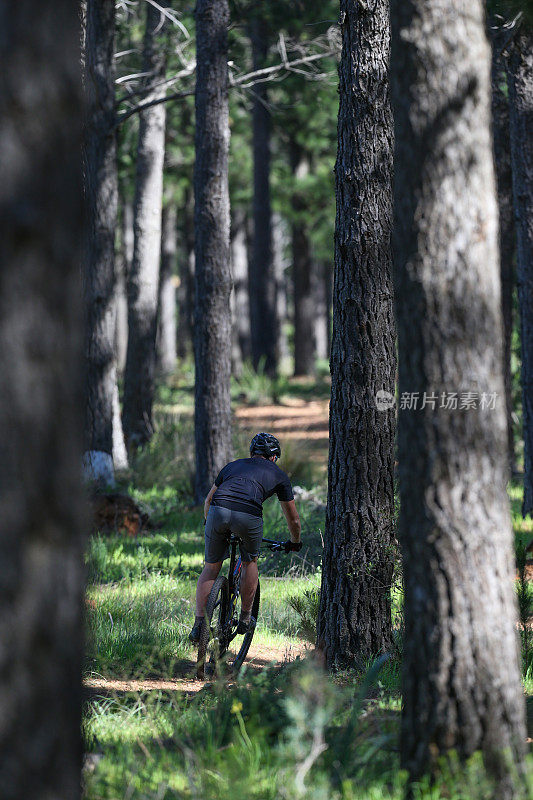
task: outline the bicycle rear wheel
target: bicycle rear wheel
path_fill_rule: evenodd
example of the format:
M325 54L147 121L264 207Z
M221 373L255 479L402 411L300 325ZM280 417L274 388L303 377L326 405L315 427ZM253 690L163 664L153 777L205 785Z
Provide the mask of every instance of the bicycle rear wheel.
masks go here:
M205 616L198 645L197 662L197 676L200 680L204 678L206 660L210 655L216 663L224 653L227 646L225 642L226 636L224 627L227 621L229 610L229 585L226 576L218 576L214 583L207 600Z
M255 627L243 636L243 640L239 649L231 666L232 671L236 673L239 671L248 653L253 637L255 631ZM260 599L260 585L258 580L256 592L254 598L251 614L257 622Z

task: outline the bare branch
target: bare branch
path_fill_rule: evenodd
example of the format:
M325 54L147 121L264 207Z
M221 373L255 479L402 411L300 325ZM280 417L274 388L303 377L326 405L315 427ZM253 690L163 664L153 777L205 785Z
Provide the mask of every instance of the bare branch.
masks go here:
M285 72L296 72L311 80L319 80L328 73L312 73L311 71L297 70L296 67L315 62L334 55L338 52L337 49L330 49L322 52L283 62L273 66L253 71L249 73L235 77L230 72L229 77L229 87L242 89L249 88L258 83L281 78L280 73ZM159 98L143 102L132 108L117 115L116 123L117 127L133 115L156 105L187 97L194 94L194 88L192 90L175 93ZM192 74L195 70L196 64L191 65L187 74ZM173 76L171 83L178 77Z
M274 75L284 70L289 71L295 71L295 67L310 63L335 55L336 50L328 50L323 52L307 56L284 63L283 62L273 66L260 69L232 79L230 75L230 86L240 86L243 88L248 88L261 81L261 79L267 76Z
M168 19L176 26L180 29L187 39L190 39L190 35L187 29L183 23L179 20L175 12L158 4L155 0L145 0L154 7L160 12L162 16Z
M155 90L164 86L169 87L181 79L193 74L196 68L196 62L193 61L183 70L173 76L172 77L143 88L132 90L126 95L117 99L116 103L118 105L133 98L133 97L140 96L153 92Z
M195 91L192 89L187 91L170 94L162 98L158 98L150 101L146 101L118 115L116 119L115 127L117 127L133 115L153 106L194 95Z
M142 72L140 73L135 73L118 78L115 80L115 84L121 84L131 80L149 76L151 72Z
M137 48L132 48L132 49L121 51L114 54L114 59L118 59L124 56L129 55L135 53L140 53L140 50Z

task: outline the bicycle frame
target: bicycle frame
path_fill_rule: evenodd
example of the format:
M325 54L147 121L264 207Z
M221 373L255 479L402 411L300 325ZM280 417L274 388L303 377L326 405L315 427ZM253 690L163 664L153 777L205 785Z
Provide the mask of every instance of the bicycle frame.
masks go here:
M240 555L237 558L237 546L240 541L239 537L235 536L234 534L230 534L229 540L230 548L230 561L228 573L228 578L230 605L228 618L226 621L226 625L232 621L235 613L240 593L240 582L242 571L242 559ZM282 549L281 543L277 541L263 538L262 543L266 544L271 551L278 551ZM229 642L234 638L235 634L229 637Z
M242 570L242 559L240 555L236 557L237 544L241 540L232 534L230 536L230 562L228 574L230 605L228 621L232 620L235 612L239 596L240 588L240 581Z

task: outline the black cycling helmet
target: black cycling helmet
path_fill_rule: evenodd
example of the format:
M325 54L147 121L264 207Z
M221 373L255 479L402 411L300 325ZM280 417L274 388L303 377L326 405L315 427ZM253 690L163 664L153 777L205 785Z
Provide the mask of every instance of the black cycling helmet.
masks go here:
M250 444L250 456L258 455L262 455L269 459L275 455L278 459L281 455L281 449L280 444L277 438L271 434L264 432L260 432L254 436Z

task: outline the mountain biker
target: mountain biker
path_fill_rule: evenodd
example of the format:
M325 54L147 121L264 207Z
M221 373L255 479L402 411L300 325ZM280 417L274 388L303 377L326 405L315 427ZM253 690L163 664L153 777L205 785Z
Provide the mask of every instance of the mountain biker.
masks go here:
M280 443L276 437L266 432L260 432L253 437L250 446L250 457L229 463L221 470L207 496L204 504L205 532L205 565L197 583L195 623L189 635L190 641L196 644L199 640L208 596L222 566L223 560L229 556L228 535L232 533L239 536L242 541L240 548L242 562L241 591L241 611L237 633L247 633L257 622L250 614L258 582L257 560L263 533L262 503L275 493L279 500L288 525L291 539L285 543L285 552L301 550L301 523L295 504L292 488L289 478L275 463L281 455Z

